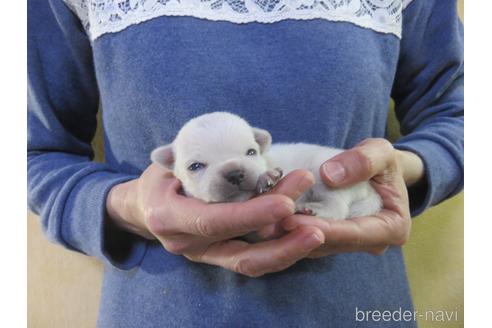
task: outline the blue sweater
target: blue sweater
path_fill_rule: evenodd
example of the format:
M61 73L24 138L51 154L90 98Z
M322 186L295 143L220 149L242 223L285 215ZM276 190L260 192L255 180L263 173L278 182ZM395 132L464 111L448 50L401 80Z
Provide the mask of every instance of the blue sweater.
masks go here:
M30 208L40 215L44 231L50 240L104 261L105 270L98 326L105 327L294 327L414 326L415 322L356 322L356 310L413 310L401 248L392 246L384 255L375 256L363 253L341 254L314 260L303 260L285 271L252 279L216 267L189 262L185 257L170 254L159 244L113 228L105 212L105 199L112 186L137 177L149 164L149 152L157 146L171 141L181 126L191 118L210 111L230 111L271 132L275 142L305 142L347 148L369 137L384 137L390 99L394 98L403 136L394 146L417 153L425 162L425 182L419 189L409 189L413 216L459 192L463 185L463 33L453 1L432 0L394 1L367 0L281 1L131 0L28 1L28 6L28 195ZM105 143L105 163L94 163L91 143L96 127L96 114L101 103Z

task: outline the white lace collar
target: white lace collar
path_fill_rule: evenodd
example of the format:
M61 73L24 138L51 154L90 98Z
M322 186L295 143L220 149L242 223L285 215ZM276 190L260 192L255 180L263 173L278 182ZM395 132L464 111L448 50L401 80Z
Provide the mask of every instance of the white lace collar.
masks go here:
M94 40L104 34L118 32L129 26L136 24L161 16L188 16L215 21L226 21L236 23L248 23L253 22L272 23L288 19L302 20L319 18L334 21L348 22L383 33L390 33L400 37L401 31L402 10L413 0L63 0L78 16L91 39Z

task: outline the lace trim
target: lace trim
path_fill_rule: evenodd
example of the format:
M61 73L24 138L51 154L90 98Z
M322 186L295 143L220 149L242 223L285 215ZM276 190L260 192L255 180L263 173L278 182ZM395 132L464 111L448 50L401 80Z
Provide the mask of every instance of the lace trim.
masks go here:
M338 21L349 22L379 32L393 34L401 38L401 28L402 12L412 0L63 0L79 18L92 41L104 34L118 32L130 26L161 16L188 16L215 21L226 21L240 24L253 22L264 23L272 23L287 19L306 20L319 18L331 21Z

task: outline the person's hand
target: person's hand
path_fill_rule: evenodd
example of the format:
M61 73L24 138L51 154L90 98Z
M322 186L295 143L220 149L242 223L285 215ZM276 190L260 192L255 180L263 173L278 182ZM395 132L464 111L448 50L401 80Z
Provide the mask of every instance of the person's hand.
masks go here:
M406 187L419 182L422 178L424 172L422 160L416 155L410 152L396 150L386 139L367 139L351 149L343 152L325 162L320 169L321 178L326 185L333 188L345 187L361 181L369 180L374 188L380 195L383 201L383 209L373 216L352 218L345 220L325 220L311 216L295 215L285 219L282 223L283 228L288 231L293 231L303 226L316 226L325 233L325 243L308 256L312 258L325 256L342 252L368 252L372 254L382 254L390 245L401 245L405 243L409 236L411 225L408 196Z
M113 187L108 196L107 203L107 210L110 217L119 227L151 239L158 239L167 251L187 257L191 261L206 263L219 266L252 277L257 277L266 273L283 270L306 256L324 242L324 235L317 227L305 226L294 229L277 239L251 244L234 238L275 224L294 213L295 207L293 200L313 185L314 181L311 173L301 170L293 172L280 181L278 185L267 195L257 197L243 203L226 203L208 204L196 199L180 194L180 184L170 171L164 169L152 163L139 178Z

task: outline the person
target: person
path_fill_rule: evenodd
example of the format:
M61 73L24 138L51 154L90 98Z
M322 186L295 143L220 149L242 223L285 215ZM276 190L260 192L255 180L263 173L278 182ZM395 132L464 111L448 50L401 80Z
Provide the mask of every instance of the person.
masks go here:
M105 263L98 327L353 327L359 324L356 311L413 310L401 248L409 236L411 217L459 192L463 186L463 28L457 16L455 1L421 0L246 1L146 0L52 0L28 2L28 199L30 209L40 215L44 231L50 239L70 249L101 259ZM312 176L302 169L290 173L268 194L240 203L209 204L181 195L179 183L168 170L150 164L149 154L153 148L172 141L179 128L191 118L212 111L230 111L271 132L274 142L307 142L348 149L319 168L328 187L338 188L368 179L383 198L384 209L374 216L332 222L294 213L293 200L312 186ZM394 99L403 137L392 144L384 139L390 98ZM105 146L105 163L94 163L91 145L101 104ZM415 321L364 321L364 326L415 326ZM251 245L237 238L255 230L262 240Z

